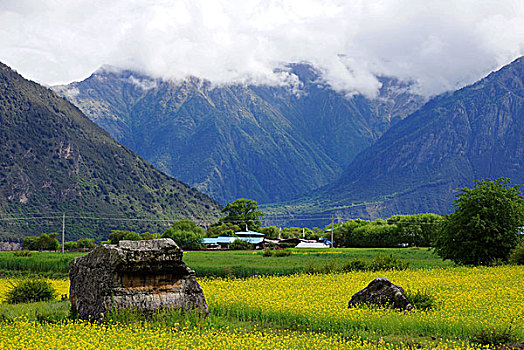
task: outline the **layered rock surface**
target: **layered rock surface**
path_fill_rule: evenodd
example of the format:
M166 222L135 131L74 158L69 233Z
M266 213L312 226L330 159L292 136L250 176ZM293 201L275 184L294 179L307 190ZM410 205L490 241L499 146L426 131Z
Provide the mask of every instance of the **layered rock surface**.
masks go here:
M170 238L139 241L120 241L118 245L102 245L83 257L76 258L71 262L69 274L71 283L70 288L70 296L72 307L77 311L80 318L94 320L103 320L106 312L112 309L138 309L147 317L158 310L166 308L186 310L191 310L207 316L209 312L202 289L196 280L194 271L187 267L182 260L183 252Z
M413 307L405 295L403 288L390 282L385 276L374 280L365 288L354 294L349 302L348 308L363 303L368 303L383 306L407 310L409 310Z

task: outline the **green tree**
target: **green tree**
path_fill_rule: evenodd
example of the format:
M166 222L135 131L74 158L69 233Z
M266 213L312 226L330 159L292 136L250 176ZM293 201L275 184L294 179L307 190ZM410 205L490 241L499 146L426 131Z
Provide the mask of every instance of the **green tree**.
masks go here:
M397 226L399 243L408 243L409 245L422 246L430 246L436 238L442 219L441 215L429 213L424 214L404 215L395 215L387 219L388 224L394 224Z
M64 249L68 251L73 251L71 250L77 249L77 242L73 241L68 241L64 243Z
M131 235L136 232L124 230L113 230L109 235L109 237L108 237L111 242L111 244L118 244L119 241L125 239L123 238L127 235Z
M160 236L160 234L156 233L145 232L140 235L142 240L147 240L158 239Z
M230 244L229 245L229 249L234 250L248 250L253 248L253 245L249 243L246 241L239 239L237 239Z
M183 219L181 220L175 221L170 228L172 230L177 231L181 231L192 232L196 234L203 235L204 233L204 229L198 226L197 225L196 223L189 219Z
M96 247L96 244L94 239L90 238L80 238L76 243L76 247L74 248L83 249L92 249Z
M271 239L276 239L278 238L279 230L280 229L275 226L270 226L266 227L259 229L259 232L264 234L266 238Z
M261 227L261 223L260 219L264 214L258 210L259 207L256 201L248 199L243 198L239 198L233 202L228 204L222 209L222 213L226 213L226 216L220 219L218 223L231 223L245 229L246 227L250 230L256 230Z
M347 247L357 247L361 245L358 235L354 233L355 229L367 225L371 224L370 221L359 219L351 220L344 223L335 229L334 234L335 232L335 241L341 242L342 246Z
M23 245L24 249L31 250L60 250L60 244L57 239L58 233L52 233L48 234L44 233L38 237L34 237L30 236L24 238Z
M238 226L232 223L226 222L224 223L216 223L212 225L209 226L207 230L207 236L210 237L216 237L226 235L230 233L228 232L238 232L243 230Z
M203 248L202 241L204 234L204 230L200 227L196 225L193 221L186 219L177 221L162 234L161 238L170 238L174 240L181 249L188 250L195 250Z
M123 238L123 240L127 240L138 241L142 240L142 238L140 234L136 232L128 232Z
M477 265L488 264L494 260L507 260L511 250L518 244L518 231L523 222L524 214L524 201L521 195L520 185L511 186L509 178L501 178L496 180L486 179L475 182L474 188L463 188L455 200L456 211L447 217L443 224L442 229L435 242L435 252L444 259L449 259L459 264L470 265Z

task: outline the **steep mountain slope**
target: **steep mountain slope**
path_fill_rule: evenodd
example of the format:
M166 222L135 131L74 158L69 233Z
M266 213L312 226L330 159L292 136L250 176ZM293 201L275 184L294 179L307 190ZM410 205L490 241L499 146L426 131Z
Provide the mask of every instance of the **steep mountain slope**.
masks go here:
M135 221L139 219L153 220L162 219L169 220L188 217L203 222L210 221L218 216L220 205L214 200L183 183L169 177L154 168L128 149L112 139L109 134L89 120L73 105L50 90L23 78L8 67L0 63L0 224L2 228L2 238L15 238L24 235L61 230L61 220L45 218L60 216L63 211L67 214L68 239L84 236L103 238L113 228L123 228L155 231L164 227L164 223L156 221ZM22 220L13 218L41 216L38 220ZM107 218L103 220L81 219L93 216ZM117 221L125 216L129 221Z
M520 58L476 83L455 92L442 95L432 100L389 130L375 143L357 156L337 182L323 188L311 197L289 204L286 209L279 209L274 212L291 211L305 215L322 212L326 215L334 213L346 218L358 216L367 218L386 217L393 214L426 212L451 213L456 188L471 186L473 179L507 177L514 183L524 183L524 58Z
M409 86L387 78L376 100L371 100L362 96L346 97L321 84L319 74L308 65L294 65L292 70L300 79L302 85L299 92L284 87L250 86L237 85L213 87L207 82L193 78L178 82L155 79L134 72L105 67L82 82L54 88L79 107L95 122L106 129L120 142L128 146L160 169L225 203L240 197L248 197L263 203L290 199L326 184L338 177L359 151L368 146L393 124L421 105L422 98L409 92Z

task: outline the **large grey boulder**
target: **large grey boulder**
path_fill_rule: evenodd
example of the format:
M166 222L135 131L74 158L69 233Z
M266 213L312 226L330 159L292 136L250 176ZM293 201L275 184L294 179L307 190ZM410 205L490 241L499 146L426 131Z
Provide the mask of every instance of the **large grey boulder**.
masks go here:
M405 295L403 288L390 282L385 276L374 280L365 288L354 294L349 302L348 308L363 303L375 304L380 306L391 307L399 309L409 310L413 307Z
M79 318L93 320L103 320L106 312L111 309L138 309L147 317L157 310L165 308L173 308L197 312L204 316L210 314L201 288L196 280L194 271L187 267L182 260L183 252L170 238L139 241L120 241L118 245L101 245L85 256L76 258L71 262L69 271L70 283L70 298L72 306L77 311Z

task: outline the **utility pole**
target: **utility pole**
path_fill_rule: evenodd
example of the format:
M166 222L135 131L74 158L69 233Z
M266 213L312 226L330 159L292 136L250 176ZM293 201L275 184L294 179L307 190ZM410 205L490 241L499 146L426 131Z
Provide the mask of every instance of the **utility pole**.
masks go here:
M332 214L331 222L332 220L331 235L331 240L332 248L334 248L333 233L334 235L334 217Z
M64 253L65 237L65 212L63 213L62 228L62 253Z

